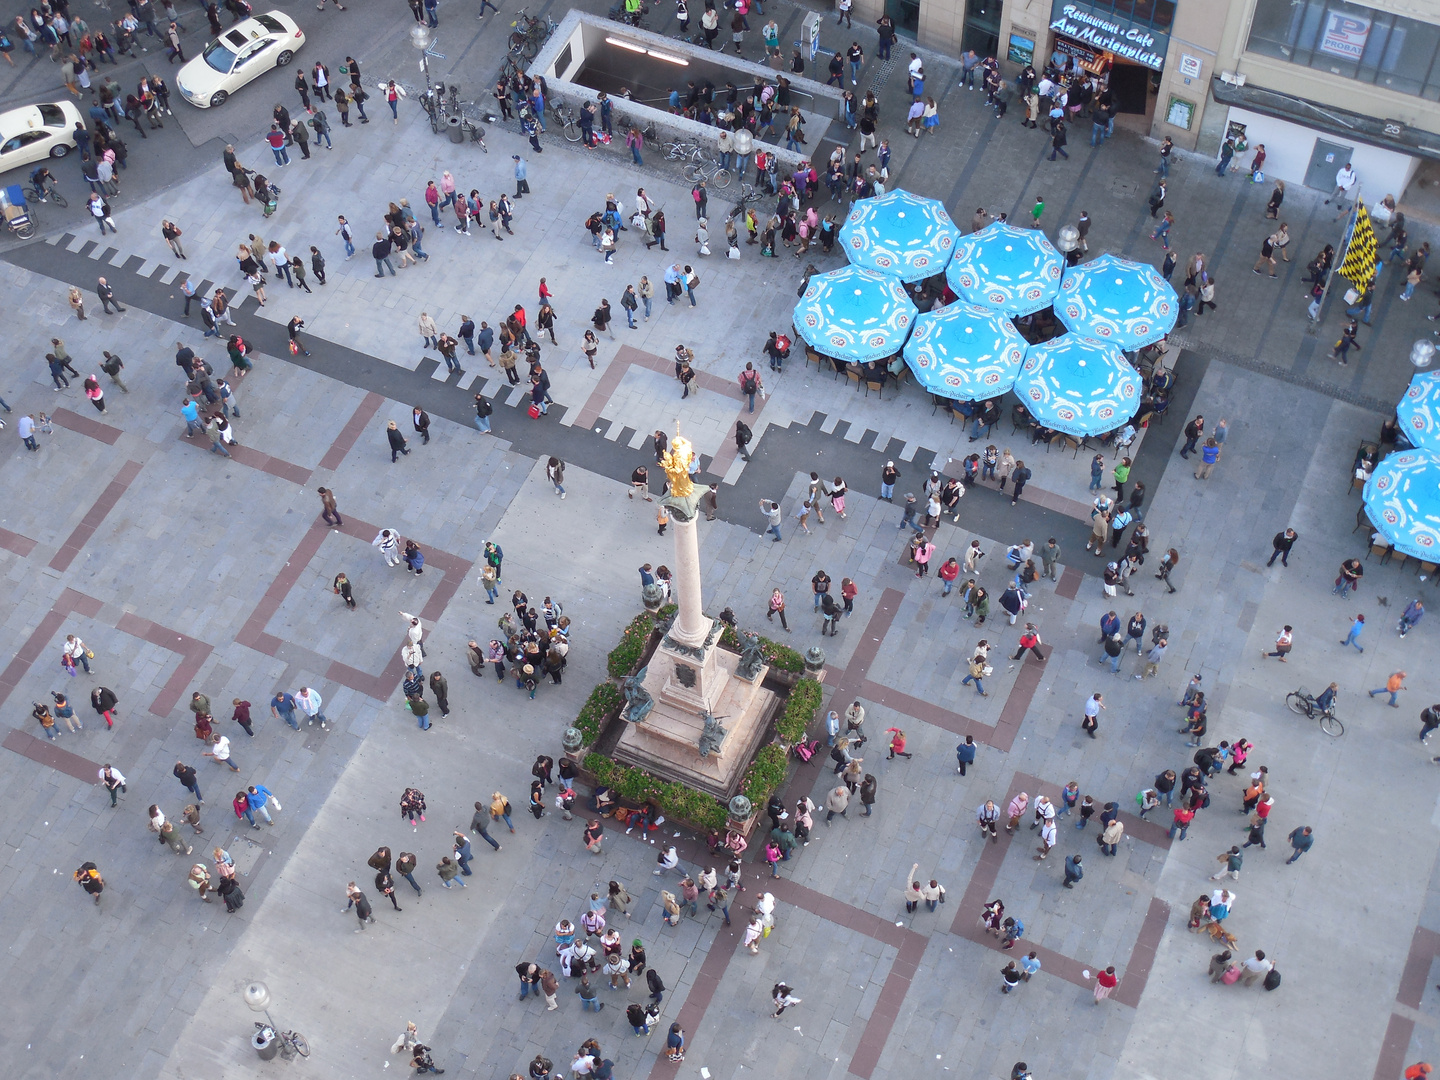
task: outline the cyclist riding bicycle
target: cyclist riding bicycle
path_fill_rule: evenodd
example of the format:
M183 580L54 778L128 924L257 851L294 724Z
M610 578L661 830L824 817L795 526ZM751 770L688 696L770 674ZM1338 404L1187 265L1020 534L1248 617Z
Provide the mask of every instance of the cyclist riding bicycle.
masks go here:
M1338 684L1332 682L1322 693L1315 698L1315 704L1321 713L1333 713L1335 701L1338 693Z
M30 176L32 186L40 193L42 202L48 201L48 196L53 192L58 190L58 183L47 167L42 165L33 170Z

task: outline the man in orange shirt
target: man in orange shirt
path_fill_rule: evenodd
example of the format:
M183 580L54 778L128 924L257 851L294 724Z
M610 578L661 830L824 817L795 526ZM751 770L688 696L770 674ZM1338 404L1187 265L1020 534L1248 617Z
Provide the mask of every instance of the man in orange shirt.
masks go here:
M1386 686L1382 689L1375 689L1368 692L1371 698L1380 693L1389 692L1389 706L1398 708L1398 691L1405 689L1403 683L1406 673L1402 671L1398 671L1391 674L1387 680Z

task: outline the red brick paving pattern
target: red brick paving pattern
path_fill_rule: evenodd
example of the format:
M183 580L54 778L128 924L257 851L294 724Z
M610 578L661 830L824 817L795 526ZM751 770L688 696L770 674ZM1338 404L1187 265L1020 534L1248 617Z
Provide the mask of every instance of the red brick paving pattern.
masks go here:
M34 736L13 728L0 745L29 759L84 782L98 784L100 765L80 756L61 749L50 740Z
M12 531L0 528L0 547L10 551L22 558L28 557L37 545L36 541Z
M1028 834L1028 814L1014 834L1001 830L998 842L987 842L962 898L951 928L951 933L1001 953L999 940L979 927L981 907L991 899L1003 863L1013 840L1022 836L1021 827ZM1170 911L1169 903L1153 897L1130 957L1123 965L1115 958L1105 959L1104 966L1114 962L1121 977L1112 999L1132 1007L1137 1006L1145 988ZM1084 978L1081 971L1097 967L1100 957L1081 962L1027 940L1024 952L1035 951L1044 972L1081 987L1093 990L1093 982ZM1000 807L1003 815L1005 804L1022 790L1030 794L1032 801L1043 793L1060 806L1060 786L1028 774L1016 773ZM1120 817L1128 837L1169 850L1168 830L1121 810ZM1061 866L1056 867L1057 876L1064 876Z
M63 544L49 564L51 568L61 572L68 570L80 552L138 476L143 467L142 463L131 460L126 462ZM76 418L90 423L94 422L82 417Z
M631 367L637 367L674 377L674 361L623 344L602 373L598 383L581 409L575 423L575 427L592 428ZM737 419L748 406L745 398L739 395L738 383L696 368L698 392L707 392L737 397ZM723 477L737 456L732 426L725 441L712 459L708 471ZM766 398L758 397L754 416L758 417L763 411Z
M236 642L271 656L279 656L285 642L280 638L267 632L266 628L304 572L317 555L328 533L338 532L369 545L382 527L345 516L344 525L332 529L318 519L306 533L271 583L264 596L235 637ZM428 570L442 575L418 616L425 622L432 623L441 616L474 563L451 553L425 546L421 540ZM398 647L379 675L363 671L333 659L323 676L327 679L381 701L387 700L401 679L405 668Z
M51 419L61 427L114 446L124 433L122 429L117 428L65 408L60 408L51 413Z
M150 706L150 712L161 717L169 716L213 648L208 644L129 613L123 613L114 625L117 630L179 654L181 659L175 671ZM92 619L100 616L104 606L101 600L67 588L24 643L0 677L0 705L6 701L32 666L40 660L43 650L53 642L71 615L78 614Z
M1428 984L1429 974L1435 960L1440 954L1440 933L1418 926L1414 933L1396 996L1397 1003L1410 1009L1419 1010ZM1373 1076L1377 1080L1392 1080L1400 1075L1407 1064L1406 1059L1416 1026L1414 1019L1392 1012L1385 1034Z
M382 396L370 391L363 399L335 441L320 461L318 469L334 471L338 469L369 423L374 417L385 400Z

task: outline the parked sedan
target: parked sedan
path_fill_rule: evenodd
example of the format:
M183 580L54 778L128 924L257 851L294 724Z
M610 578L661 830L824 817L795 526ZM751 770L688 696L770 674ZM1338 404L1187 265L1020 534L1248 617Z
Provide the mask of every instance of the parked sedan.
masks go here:
M72 103L65 101L28 106L0 113L0 173L18 168L49 157L59 158L65 156L74 146L74 128L77 123L83 123L80 112Z
M285 67L291 62L296 51L304 44L305 35L291 18L277 9L241 21L207 44L201 54L185 64L179 72L176 82L181 95L193 105L203 108L216 107L224 103L233 92L273 67Z

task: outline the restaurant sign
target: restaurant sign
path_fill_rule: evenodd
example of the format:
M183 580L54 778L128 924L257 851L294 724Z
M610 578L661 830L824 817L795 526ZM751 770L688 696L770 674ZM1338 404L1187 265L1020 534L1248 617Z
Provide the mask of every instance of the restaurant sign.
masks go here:
M1097 50L1113 53L1116 57L1143 65L1157 71L1162 70L1170 36L1110 15L1093 12L1089 5L1071 0L1054 0L1050 28L1056 32L1086 44Z

